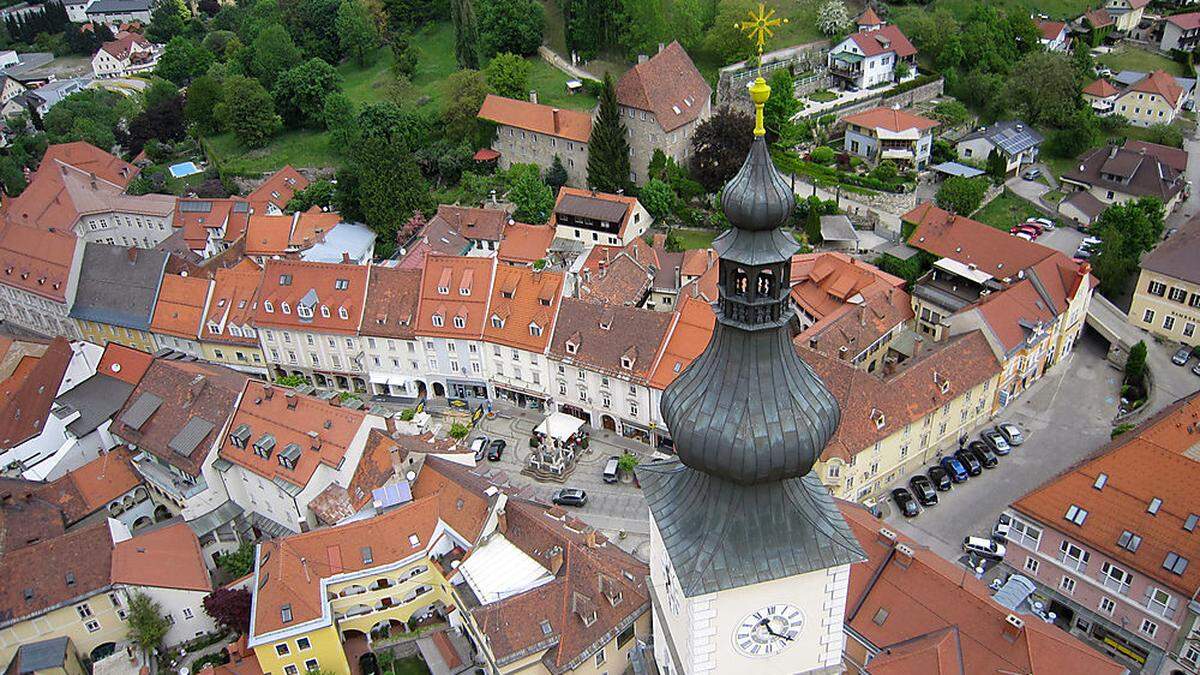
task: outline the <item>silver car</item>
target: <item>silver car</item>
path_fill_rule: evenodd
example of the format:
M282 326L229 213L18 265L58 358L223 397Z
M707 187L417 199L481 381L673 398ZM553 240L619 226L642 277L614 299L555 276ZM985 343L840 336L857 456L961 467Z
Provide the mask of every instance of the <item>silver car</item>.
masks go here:
M1023 444L1024 440L1023 434L1020 428L1016 424L1006 422L995 426L996 431L1002 435L1009 445L1014 446L1018 446Z
M1179 348L1172 358L1173 363L1178 366L1185 366L1190 359L1192 351L1190 347L1184 346Z

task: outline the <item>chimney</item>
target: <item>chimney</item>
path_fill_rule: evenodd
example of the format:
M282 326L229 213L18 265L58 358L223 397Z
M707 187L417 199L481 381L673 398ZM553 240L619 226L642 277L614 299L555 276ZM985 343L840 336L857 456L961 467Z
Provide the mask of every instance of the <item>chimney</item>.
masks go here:
M1005 624L1003 630L1003 635L1005 639L1011 642L1016 640L1020 635L1024 626L1024 620L1014 614L1008 614L1005 619Z
M351 264L352 262L348 252L342 252L342 264Z
M658 46L658 53L661 53L665 48L665 43L659 41Z
M551 574L556 575L561 568L563 563L563 554L561 550L556 547L551 554L549 562Z
M287 400L286 406L288 410L295 410L297 407L297 394L293 391L288 391L285 396Z
M638 57L638 63L639 65L644 63L648 60L648 56L644 54L639 54ZM65 173L65 169L64 167L64 171Z
M895 547L895 555L893 556L893 560L902 566L906 567L912 563L914 551L910 546L902 543L897 543Z
M270 400L273 398L274 388L268 384L263 384L263 396L266 400Z
M497 513L497 530L502 534L506 533L508 529L506 512L504 509L500 509Z
M1110 159L1114 158L1118 151L1118 147L1115 145L1110 145L1109 158Z
M199 398L208 383L203 375L197 375L195 379L190 384L185 394L185 407L193 404Z
M677 289L681 288L682 284L681 273L681 268L677 264L674 268L675 277L674 275L675 283L675 288Z
M913 358L916 358L921 352L923 348L924 338L920 336L916 336L914 339L913 350Z
M538 104L538 91L531 89L529 93L529 100L531 103Z
M319 433L315 431L309 431L308 434L310 438L310 443L311 449L315 451L319 451L322 447L322 439Z
M552 114L553 130L556 134L560 131L559 120L559 114L560 110L557 108L552 109Z
M877 533L877 538L880 543L891 547L896 543L897 537L896 533L892 530L886 527L881 527Z
M393 416L389 415L390 416L385 417L385 425L386 431L389 436L394 437L397 431L395 420Z
M587 533L585 537L585 541L588 548L598 548L596 529L590 529Z
M814 336L809 338L809 348L816 350L818 347L819 342L818 337Z
M848 349L845 345L841 345L838 350L838 356L839 360L846 361L848 353Z
M97 188L96 174L93 172L89 174L90 186L92 190L96 190Z

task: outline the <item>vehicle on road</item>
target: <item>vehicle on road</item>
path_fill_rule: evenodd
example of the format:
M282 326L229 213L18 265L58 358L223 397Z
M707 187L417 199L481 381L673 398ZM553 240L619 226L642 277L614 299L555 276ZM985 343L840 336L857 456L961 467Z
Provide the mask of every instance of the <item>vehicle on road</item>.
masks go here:
M587 495L584 490L576 488L562 488L556 492L552 499L553 503L558 505L582 507L587 504Z
M496 439L490 442L487 458L491 461L498 461L500 460L507 445L505 440L501 439Z
M920 508L914 496L905 488L896 488L891 491L891 495L901 512L906 518L914 517L919 514Z
M952 480L948 471L940 465L936 465L931 467L926 471L926 475L934 487L939 491L949 491L952 486Z
M984 443L994 451L996 455L1003 456L1009 454L1011 447L1003 434L995 430L988 430L981 433L981 437Z
M476 462L481 462L486 457L489 440L486 436L480 436L473 439L468 448L473 452Z
M942 457L940 461L941 468L947 472L954 483L962 483L967 481L969 476L965 467L961 461L953 456Z
M991 535L993 539L999 542L1007 541L1008 535L1011 529L1012 521L1011 517L1006 514L1001 514L998 519L996 524L993 529Z
M985 469L995 468L998 464L998 457L988 445L980 441L972 441L968 446L968 451L974 454Z
M978 476L983 472L983 465L973 453L965 449L960 449L955 451L954 455L964 467L969 475L973 477Z
M1006 551L1005 546L988 538L967 536L963 541L962 548L964 552L995 560L999 560L1003 559Z
M1028 181L1033 181L1040 177L1042 173L1040 169L1036 167L1032 167L1025 170L1022 174L1022 178Z
M1185 366L1191 358L1191 348L1186 346L1181 346L1172 357L1172 362L1176 365L1181 366Z
M910 490L922 506L930 506L938 503L938 496L932 482L927 476L919 474L910 479L909 484Z
M606 463L603 472L603 480L607 483L614 483L618 481L619 456L614 455L609 458Z
M1016 424L1009 422L1005 422L995 426L995 430L1002 435L1009 445L1015 447L1023 444L1025 439L1022 431Z

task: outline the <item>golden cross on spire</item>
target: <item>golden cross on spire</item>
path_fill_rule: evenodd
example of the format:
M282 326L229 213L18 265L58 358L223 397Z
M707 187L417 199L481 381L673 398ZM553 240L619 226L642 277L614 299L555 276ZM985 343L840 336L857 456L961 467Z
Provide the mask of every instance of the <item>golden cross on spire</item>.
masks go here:
M787 23L789 19L776 17L776 10L772 8L768 10L763 3L759 3L756 10L752 9L748 12L747 19L734 25L740 30L746 33L747 37L754 41L757 51L759 64L761 68L763 49L766 41L774 35L774 28Z

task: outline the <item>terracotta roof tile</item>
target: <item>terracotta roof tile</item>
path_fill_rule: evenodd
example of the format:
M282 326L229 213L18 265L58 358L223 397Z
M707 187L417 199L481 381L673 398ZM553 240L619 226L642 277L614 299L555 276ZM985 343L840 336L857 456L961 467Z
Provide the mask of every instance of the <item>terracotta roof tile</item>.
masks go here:
M255 206L256 213L265 213L265 204L272 204L281 211L286 210L286 205L296 193L308 187L311 182L290 165L286 165L266 179L262 184L245 198Z
M258 307L252 322L261 326L318 332L353 334L358 330L363 314L369 270L368 266L283 260L269 260L266 265L261 284L257 293ZM310 302L308 318L300 315L302 301Z
M168 524L164 523L116 544L112 554L112 582L121 584L193 591L211 592L212 586L198 539L190 527L179 518Z
M592 122L589 114L579 111L559 109L544 105L488 94L478 113L478 117L500 124L583 143L587 143L590 136Z
M672 313L621 306L605 305L572 298L563 298L550 350L554 358L587 367L602 373L619 376L637 382L647 383L651 374L661 346L673 319ZM622 359L633 358L632 368L623 368Z
M282 256L288 251L293 223L293 215L272 215L257 213L250 215L246 235L246 255L265 256Z
M440 519L448 525L459 535L473 544L481 533L490 509L490 498L485 494L491 485L467 466L437 456L428 456L425 460L418 478L412 486L413 499L433 498L437 501Z
M866 9L856 20L856 24L859 26L875 26L882 25L883 22L873 8L868 5Z
M877 107L843 117L844 122L868 128L880 128L895 132L899 132L914 129L921 131L939 126L939 122L901 110L883 107Z
M431 221L438 219L444 220L450 228L457 232L467 239L475 241L500 241L502 237L505 226L513 221L507 211L498 209L476 208L451 205L439 205L435 216Z
M954 215L937 207L931 202L924 202L901 217L904 222L917 225L908 241L910 245L941 257L950 258L966 265L974 265L980 270L998 279L1015 276L1018 271L1029 267L1055 253L1053 249L1013 236L1008 233L962 216Z
M356 512L372 502L372 491L382 487L396 476L393 453L398 451L398 445L381 429L373 429L369 432L362 456L348 485L347 490L351 506Z
M84 598L108 588L111 583L111 553L113 542L107 522L98 522L82 529L9 552L0 559L0 627L6 627L65 602Z
M650 386L656 389L663 390L679 376L707 347L715 326L715 315L709 301L683 293L676 307L676 319L672 325L657 365L650 379Z
M562 292L564 275L560 272L546 271L537 271L530 267L518 267L507 265L497 265L488 312L483 325L483 336L486 341L537 353L544 353L554 329L554 324Z
M39 491L45 487L45 483L21 479L0 477L0 544L0 561L10 551L62 535L67 525L63 512L56 504L40 495Z
M1126 150L1145 154L1155 157L1176 171L1182 173L1186 171L1188 154L1184 149L1133 139L1128 139L1122 147Z
M480 339L483 333L496 263L494 258L450 256L432 254L426 257L422 280L416 333L423 336L433 336ZM461 319L461 327L456 324L456 319Z
M1040 20L1036 22L1043 40L1052 41L1058 38L1066 27L1066 22L1057 21Z
M202 340L256 347L260 344L256 337L247 337L244 328L251 328L258 308L257 292L264 280L263 269L248 258L242 260L234 267L217 270L212 286L211 296L207 306L207 315L202 322L200 335ZM236 326L243 335L235 337L230 331L230 326ZM212 330L213 325L221 329L219 333Z
M153 356L145 352L111 342L105 346L105 350L97 367L97 372L120 380L133 385L138 385L144 375L154 361Z
M111 195L119 195L139 171L136 167L85 142L80 141L48 146L36 172L30 177L29 184L19 196L3 202L3 213L9 221L18 224L67 232L80 216L67 186L67 176L88 180L95 176L98 188Z
M68 283L77 247L83 246L73 235L63 232L53 232L15 224L0 225L0 283L23 290L58 303L65 303Z
M110 451L42 487L37 493L44 499L57 505L61 508L68 524L73 524L100 510L105 509L110 502L119 498L143 483L142 477L133 469L129 450L122 446L118 446Z
M1180 98L1183 94L1183 89L1176 81L1174 77L1162 70L1155 70L1129 87L1128 91L1161 95L1171 106L1179 106Z
M1138 196L1154 196L1165 202L1177 195L1183 188L1186 182L1183 175L1153 153L1137 151L1131 148L1117 148L1113 146L1106 146L1089 151L1080 156L1077 164L1063 174L1064 180ZM1120 182L1109 179L1105 174L1117 172L1129 177Z
M73 357L73 351L70 343L61 336L54 339L47 350L27 369L21 369L0 384L0 449L10 449L40 434L58 393L62 380Z
M616 96L621 106L652 112L660 127L668 133L695 120L699 117L711 95L711 87L698 70L685 50L677 41L674 41L645 61L634 66L623 74L616 85Z
M1106 98L1117 95L1120 91L1107 80L1103 78L1098 78L1083 89L1081 93L1101 98Z
M151 331L195 340L200 333L206 305L212 285L211 280L190 276L164 275L157 299L151 324Z
M521 223L512 223L505 226L498 251L498 256L501 261L516 264L530 264L548 257L550 247L555 235L555 227L543 225L532 225Z
M146 48L150 48L150 42L137 33L122 31L115 40L103 43L100 48L114 57L122 60L128 57L131 47L135 43L142 47Z
M1167 21L1177 26L1182 30L1192 30L1200 28L1200 12L1189 12L1191 13L1177 14L1166 17Z
M371 270L361 330L362 335L410 339L414 336L421 288L422 269L411 269L375 267Z
M897 57L902 58L916 54L917 50L899 28L893 25L886 25L880 28L872 30L861 30L848 36L865 55L869 57L894 51Z
M250 215L249 203L239 198L218 199L180 198L176 203L172 221L173 227L182 229L184 239L191 250L203 250L209 239L209 231L225 226L226 230L225 240L230 241L233 234L239 236L245 232L247 221Z

